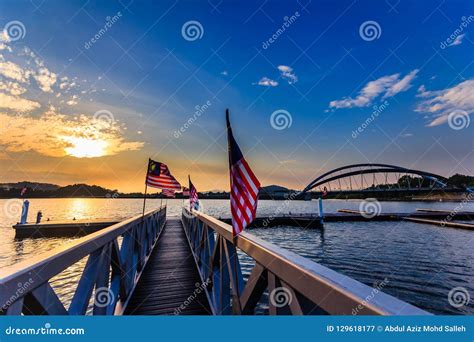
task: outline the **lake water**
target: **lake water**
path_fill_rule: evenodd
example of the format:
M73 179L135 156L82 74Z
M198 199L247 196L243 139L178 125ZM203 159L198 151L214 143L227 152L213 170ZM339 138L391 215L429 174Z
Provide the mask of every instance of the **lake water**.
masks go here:
M387 279L382 291L436 314L474 314L474 231L470 231L404 222L328 222L323 230L291 227L253 228L250 232L281 247L297 253L371 286ZM143 201L139 199L31 199L30 204L30 221L34 219L37 211L42 210L44 220L49 217L51 221L78 219L120 219L141 213ZM9 200L0 200L0 267L5 267L63 245L75 238L59 238L15 239L12 227L19 219L18 203ZM273 214L277 210L281 213L317 213L317 202L294 201L290 203L261 200L259 204L258 214L262 216ZM72 295L86 260L82 260L54 278L52 283L59 296L67 302ZM419 208L432 208L452 210L461 204L450 202L381 202L382 212L412 212ZM202 200L203 211L217 217L229 217L229 200ZM458 308L448 304L448 291L461 286L470 293L471 302ZM342 208L358 210L360 201L326 200L324 204L325 212L334 212ZM168 216L180 215L182 200L168 200ZM155 208L161 203L159 199L147 200L147 209ZM474 211L474 203L462 203L463 211ZM244 272L250 270L250 262L242 260Z

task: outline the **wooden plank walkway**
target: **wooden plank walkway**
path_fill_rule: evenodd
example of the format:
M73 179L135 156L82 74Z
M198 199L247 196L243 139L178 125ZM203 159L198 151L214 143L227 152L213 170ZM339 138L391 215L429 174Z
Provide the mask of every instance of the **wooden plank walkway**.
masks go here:
M208 315L212 314L198 271L181 222L178 218L168 219L157 244L149 259L127 307L125 314L130 315Z
M462 229L474 230L474 224L465 223L453 221L445 221L433 220L416 218L408 217L407 217L403 219L406 220L418 223L425 224L429 224L446 227Z

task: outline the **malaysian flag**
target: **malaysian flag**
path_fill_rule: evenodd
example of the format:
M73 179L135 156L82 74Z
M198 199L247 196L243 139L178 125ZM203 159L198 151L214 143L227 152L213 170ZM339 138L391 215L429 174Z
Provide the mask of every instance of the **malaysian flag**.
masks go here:
M180 190L181 186L179 182L172 176L168 168L165 164L158 162L149 159L148 169L146 179L146 185L152 187L163 189Z
M230 195L233 235L235 236L241 233L254 219L256 215L258 196L260 185L259 181L251 170L233 136L229 118L229 111L226 109L226 116L228 140L229 165L230 171L230 186L231 188Z
M161 193L164 196L168 198L175 198L175 191L173 190L167 189L163 189Z
M182 194L184 196L190 196L190 193L189 188L185 187L183 187Z
M198 209L198 206L199 202L197 189L196 189L191 181L190 176L189 178L189 195L190 209Z

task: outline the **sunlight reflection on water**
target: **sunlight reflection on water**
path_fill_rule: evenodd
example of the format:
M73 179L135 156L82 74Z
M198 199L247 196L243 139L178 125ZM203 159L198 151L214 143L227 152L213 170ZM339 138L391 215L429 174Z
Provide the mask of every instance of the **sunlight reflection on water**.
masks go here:
M455 314L474 314L472 304L456 309L448 304L447 295L450 289L461 285L474 295L474 262L472 256L474 245L474 231L443 228L406 222L342 222L338 223L326 223L324 231L289 227L259 228L250 230L253 234L372 286L376 282L388 277L389 281L384 291L434 313ZM121 219L142 213L142 199L91 199L73 198L69 199L31 199L29 221L35 217L38 210L43 211L43 220L60 221L75 219ZM0 210L0 267L8 266L66 244L75 238L15 239L12 227L19 219L15 217L8 217L4 210ZM85 258L52 279L52 284L61 299L69 303L85 263ZM317 202L293 202L259 201L259 215L270 215L278 208L282 208L282 213L317 213ZM446 202L419 203L413 202L381 202L382 212L411 212L418 208L452 209L458 204ZM225 200L203 200L204 212L217 217L229 217L229 202ZM360 201L325 200L325 212L334 212L341 208L358 209ZM168 216L180 216L182 200L168 200ZM254 264L249 258L241 258L243 270L247 274ZM147 200L147 209L159 207L160 199ZM474 211L474 203L466 203L463 210ZM7 200L0 200L1 209Z

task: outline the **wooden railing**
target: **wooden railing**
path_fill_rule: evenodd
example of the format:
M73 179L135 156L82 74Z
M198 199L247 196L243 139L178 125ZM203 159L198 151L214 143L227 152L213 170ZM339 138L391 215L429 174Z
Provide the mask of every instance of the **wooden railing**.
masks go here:
M231 226L203 213L183 208L182 222L203 282L209 280L210 285L206 290L214 313L219 315L234 314L253 314L264 293L268 288L268 313L272 315L281 314L292 314L296 315L309 314L364 315L428 315L429 313L384 293L378 288L372 288L303 257L269 243L245 231L233 240ZM245 283L244 280L236 247L252 259L255 264Z
M0 271L0 314L13 315L28 314L39 315L43 314L58 315L83 315L89 312L95 315L103 315L122 314L135 287L152 250L166 221L166 207L161 208L126 220L76 240L71 243L51 251L24 261ZM50 283L51 279L85 257L88 258L68 308L59 298ZM94 292L94 297L91 302L91 297Z

